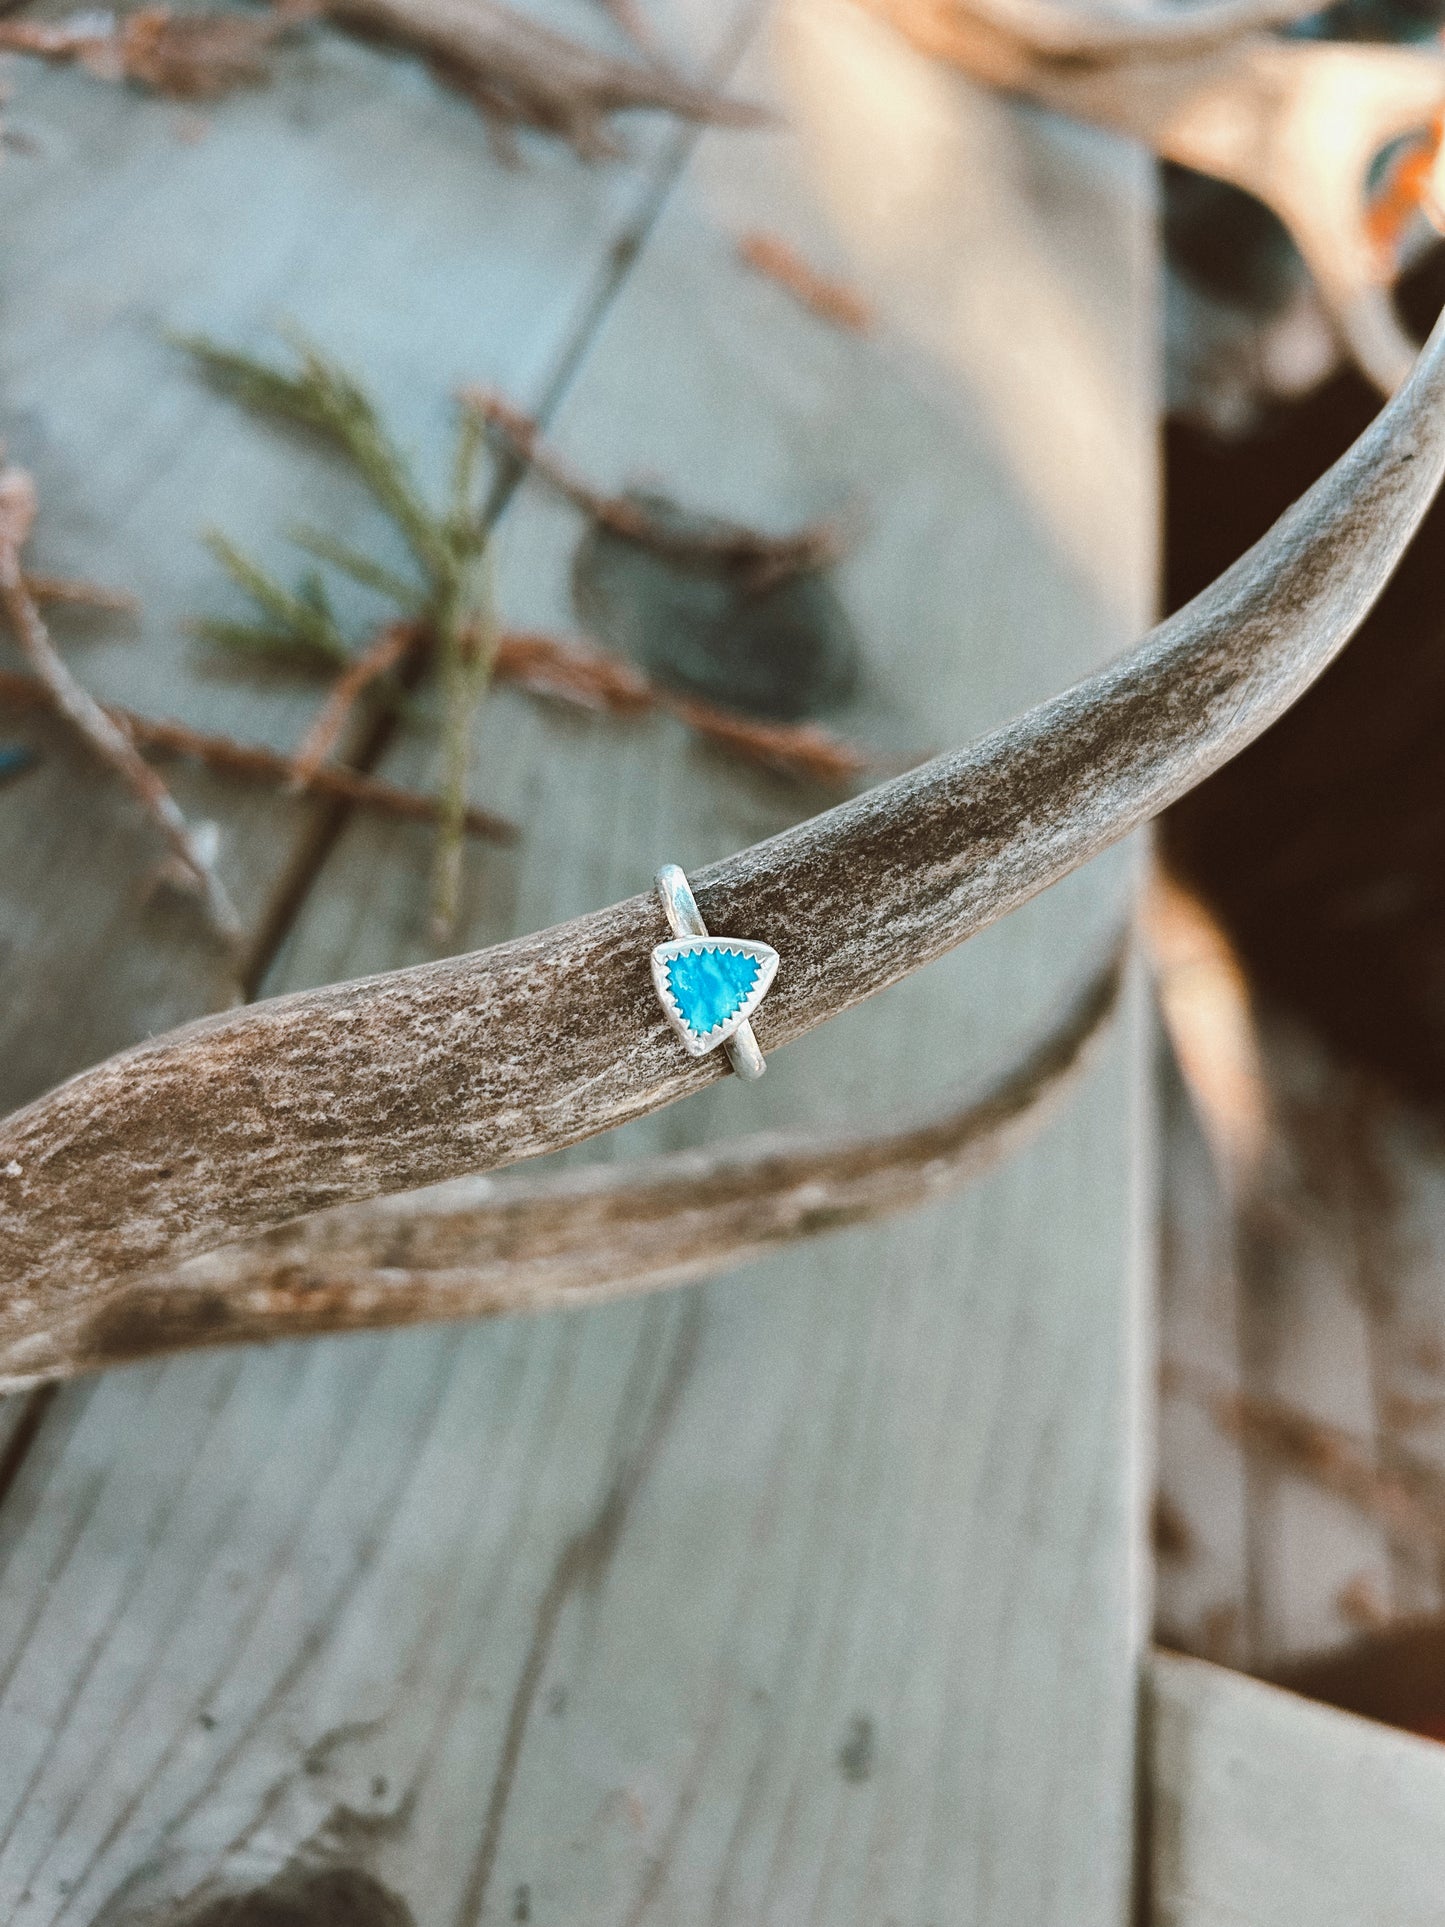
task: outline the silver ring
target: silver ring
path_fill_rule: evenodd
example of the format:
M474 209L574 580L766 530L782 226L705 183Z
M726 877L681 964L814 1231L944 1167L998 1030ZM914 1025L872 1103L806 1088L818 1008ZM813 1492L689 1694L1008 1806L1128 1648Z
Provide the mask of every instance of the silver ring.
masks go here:
M651 959L653 982L665 1014L688 1054L700 1057L722 1044L738 1077L753 1081L765 1074L765 1061L749 1021L774 980L780 960L777 952L764 942L710 936L682 868L670 863L658 871L655 883L674 938L653 948Z

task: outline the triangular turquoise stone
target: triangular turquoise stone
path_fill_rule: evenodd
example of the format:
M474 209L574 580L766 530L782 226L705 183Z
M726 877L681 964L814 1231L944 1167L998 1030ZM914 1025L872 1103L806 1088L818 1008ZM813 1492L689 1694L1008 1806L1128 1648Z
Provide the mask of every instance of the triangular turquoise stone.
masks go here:
M667 965L669 989L690 1029L703 1037L730 1018L743 1006L760 973L759 959L740 951L708 948L691 951L671 959Z

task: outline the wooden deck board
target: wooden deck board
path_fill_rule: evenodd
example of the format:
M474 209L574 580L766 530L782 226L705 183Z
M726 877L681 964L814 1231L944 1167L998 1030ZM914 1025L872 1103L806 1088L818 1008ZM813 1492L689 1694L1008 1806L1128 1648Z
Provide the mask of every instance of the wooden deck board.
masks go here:
M1250 1576L1251 1483L1245 1455L1201 1402L1194 1381L1200 1376L1226 1394L1241 1392L1239 1269L1230 1222L1209 1150L1174 1062L1161 1051L1161 1240L1159 1325L1164 1372L1159 1414L1158 1487L1154 1533L1156 1558L1155 1635L1166 1644L1222 1663L1247 1665L1257 1647Z
M1154 1783L1151 1894L1156 1927L1279 1927L1305 1920L1327 1927L1389 1922L1392 1927L1423 1927L1441 1917L1440 1870L1445 1854L1445 1749L1195 1660L1159 1654L1152 1663L1148 1744Z
M562 1317L174 1361L61 1392L0 1513L0 1731L11 1734L0 1809L0 1902L19 1927L140 1920L276 1881L357 1879L378 1926L393 1895L423 1924L488 1920L1121 1923L1129 1912L1134 1685L1142 1632L1147 1165L1146 1026L1136 991L1090 1079L1036 1147L973 1193L895 1225L823 1241L704 1288ZM856 501L862 534L838 581L867 653L864 695L835 723L899 756L965 737L1099 662L1146 621L1153 582L1153 384L1148 186L1137 159L947 81L840 3L807 0L751 49L745 83L789 102L791 132L705 138L560 401L554 428L568 456L609 486L646 472L690 504L781 528ZM474 795L526 823L523 845L470 863L465 944L486 942L638 889L664 857L694 864L781 824L811 801L697 750L674 724L576 720L501 691L479 727ZM590 1149L607 1157L772 1123L870 1116L985 1070L1038 1028L1100 952L1132 892L1127 851L1047 896L958 955L778 1057L761 1088L721 1087ZM268 990L400 964L424 952L426 835L354 821L280 951ZM509 623L572 627L566 586L577 521L529 485L503 519L499 594ZM884 318L876 337L838 335L737 262L736 234L765 224L860 285ZM463 373L536 399L523 348L494 344L460 367L431 342L392 368L406 407ZM426 782L429 753L404 737L387 773ZM303 470L269 470L271 531Z
M1440 1465L1441 1361L1441 1154L1434 1129L1310 1040L1265 1027L1266 1063L1290 1177L1271 1197L1272 1241L1237 1241L1228 1207L1188 1118L1177 1112L1166 1141L1162 1337L1164 1358L1184 1368L1184 1383L1166 1396L1161 1488L1194 1534L1196 1558L1164 1560L1159 1576L1160 1631L1167 1643L1267 1675L1403 1618L1439 1611L1440 1569L1435 1545L1388 1530L1388 1502L1346 1497L1258 1437L1248 1453L1220 1425L1198 1393L1200 1376L1224 1392L1245 1391L1261 1413L1301 1413L1342 1435L1382 1479ZM1245 1554L1219 1564L1212 1552L1228 1510L1243 1507ZM1210 1638L1228 1620L1237 1637ZM1213 1619L1197 1603L1209 1593Z

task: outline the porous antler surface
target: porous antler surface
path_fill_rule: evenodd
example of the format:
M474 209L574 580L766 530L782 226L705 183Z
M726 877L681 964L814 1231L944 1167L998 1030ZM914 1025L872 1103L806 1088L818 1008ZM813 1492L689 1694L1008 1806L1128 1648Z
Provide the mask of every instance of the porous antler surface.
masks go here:
M0 1390L159 1354L202 1346L489 1316L595 1302L701 1278L797 1240L908 1210L958 1188L1009 1154L1050 1115L1114 1010L1124 965L1122 941L1046 1036L980 1094L865 1134L756 1133L710 1148L577 1170L464 1178L442 1188L320 1212L249 1243L222 1248L168 1271L120 1282L73 1309L70 1324L16 1335L0 1351Z
M118 1278L181 1259L329 1205L384 1195L550 1151L661 1107L724 1074L718 1055L693 1061L679 1050L651 991L647 957L667 929L655 896L646 893L588 916L475 954L226 1012L132 1049L73 1079L0 1125L0 1332L21 1370L27 1339L69 1323ZM771 942L784 962L755 1026L764 1049L774 1049L931 961L1116 841L1198 782L1268 726L1342 649L1389 575L1434 494L1445 462L1445 332L1438 324L1413 376L1357 444L1223 577L1116 663L977 742L724 861L693 879L711 930Z

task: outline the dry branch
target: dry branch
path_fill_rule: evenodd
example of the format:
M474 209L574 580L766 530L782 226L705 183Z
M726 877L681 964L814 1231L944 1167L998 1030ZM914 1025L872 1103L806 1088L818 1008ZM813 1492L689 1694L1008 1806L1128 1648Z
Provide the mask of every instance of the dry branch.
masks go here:
M817 724L776 724L664 688L622 656L587 643L564 640L542 632L506 631L499 636L492 666L492 680L574 707L615 716L670 715L715 748L783 777L835 789L855 783L868 772L879 773L879 761L867 751ZM289 767L292 788L314 788L360 697L373 682L397 667L412 650L430 646L423 624L391 623L338 677Z
M621 151L609 118L622 110L660 110L689 121L741 127L760 125L768 118L760 109L690 80L654 57L640 62L621 59L567 38L491 0L322 0L321 9L333 21L420 51L430 59L440 76L467 94L494 125L532 127L559 135L586 158L603 157Z
M843 283L819 274L794 248L774 234L753 229L738 240L738 253L743 262L757 273L775 282L811 311L840 328L860 333L867 332L873 324L872 310L863 298Z
M840 531L831 523L816 523L779 537L736 524L719 522L691 528L664 521L627 496L608 494L594 487L542 438L537 422L494 393L472 385L462 390L460 400L534 473L610 533L686 565L704 564L734 571L757 594L790 575L823 567L837 559L843 546Z
M866 751L816 724L775 724L660 687L623 657L592 646L566 642L538 632L508 632L501 637L494 667L496 680L585 708L626 716L658 712L674 717L701 738L732 755L786 777L834 787L852 783L878 764Z
M1434 1466L1396 1443L1388 1467L1380 1465L1376 1445L1297 1407L1221 1389L1187 1367L1177 1366L1165 1370L1165 1389L1183 1393L1209 1410L1218 1425L1252 1454L1279 1472L1291 1474L1343 1501L1382 1528L1391 1540L1405 1548L1445 1555L1445 1476Z
M418 625L414 622L398 621L386 624L371 644L347 665L333 683L322 706L295 755L291 786L301 790L309 786L340 740L360 698L377 682L397 670L418 643Z
M200 730L179 721L148 716L108 703L103 711L143 752L195 762L213 771L280 790L297 787L297 765L293 759L267 747ZM300 786L306 793L334 799L398 819L435 825L441 816L438 800L344 766L326 763L307 775ZM48 691L37 679L0 669L0 707L51 707ZM514 843L520 834L516 825L488 811L472 808L467 813L464 825L468 833L497 843Z
M24 1350L23 1376L6 1378L7 1360L0 1352L0 1391L183 1348L517 1313L598 1301L703 1278L792 1242L914 1208L954 1190L999 1162L1049 1117L1105 1027L1117 999L1124 959L1122 942L1043 1040L978 1095L915 1121L837 1139L758 1133L716 1148L557 1174L469 1178L432 1191L321 1213L250 1244L225 1248L165 1273L121 1283L79 1306L73 1325Z
M720 1061L681 1053L652 992L647 957L667 926L652 892L470 956L263 1002L146 1042L80 1075L0 1124L0 1315L13 1370L114 1280L273 1228L308 1212L496 1167L575 1142L674 1101L725 1074ZM783 964L755 1028L772 1051L948 951L1148 820L1266 729L1345 647L1417 528L1445 468L1445 326L1437 326L1414 375L1350 451L1230 571L1117 662L986 737L709 868L692 879L710 929L770 942Z
M1113 39L1099 39L1098 15L1081 17L1035 0L868 0L868 4L925 50L986 82L1136 139L1169 160L1240 187L1271 207L1295 239L1344 346L1370 380L1389 394L1407 374L1415 352L1394 313L1376 239L1371 233L1367 193L1373 163L1393 142L1429 130L1445 107L1445 55L1439 48L1282 41L1260 30L1261 16L1252 8L1234 9L1234 26L1221 35L1232 9L1151 14L1146 33L1127 23Z
M468 95L496 129L526 126L557 134L588 158L617 154L622 148L609 122L620 111L651 109L696 122L742 127L762 124L768 117L758 108L689 79L652 52L643 60L623 59L576 42L490 0L280 0L272 13L144 6L121 18L107 12L86 12L58 22L0 21L0 50L79 64L102 79L127 80L173 98L208 99L266 79L270 46L315 14L424 54L442 78Z
M128 81L176 99L209 99L266 79L266 57L274 43L297 26L301 15L295 7L267 16L238 10L175 12L164 6L144 6L121 19L108 12L86 12L61 21L0 20L0 51L25 53L53 61L74 62L101 79Z
M38 604L55 603L77 606L115 613L134 614L140 606L134 594L77 578L61 577L27 571L23 578L26 591Z
M34 486L27 472L12 466L0 470L0 604L14 638L54 708L101 762L105 763L141 803L199 895L215 932L228 944L238 944L243 931L240 920L201 843L163 782L142 758L132 742L69 671L50 637L22 572L21 554L32 528L36 506Z

